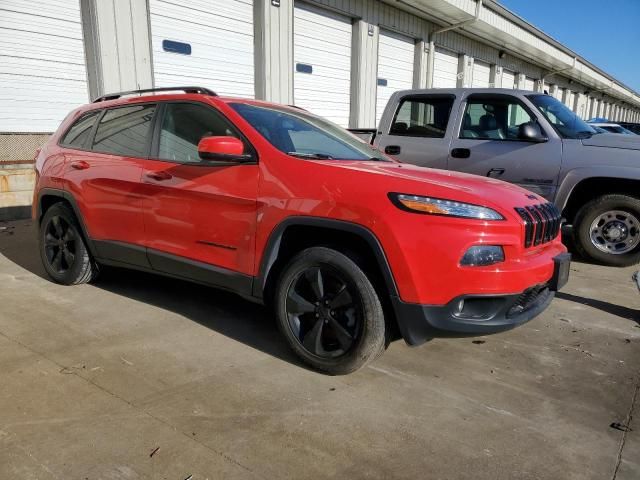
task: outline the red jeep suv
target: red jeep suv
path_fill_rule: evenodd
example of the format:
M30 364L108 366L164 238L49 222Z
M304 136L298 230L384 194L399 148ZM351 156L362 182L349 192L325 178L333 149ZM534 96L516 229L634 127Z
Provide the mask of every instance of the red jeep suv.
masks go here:
M282 333L294 351L308 364L327 373L342 374L354 371L382 353L396 332L410 345L418 345L433 337L482 335L507 330L525 322L542 312L568 277L569 257L559 237L561 219L556 207L528 191L497 180L398 163L337 126L298 108L245 99L223 98L200 86L126 92L104 96L72 112L38 155L33 215L39 224L40 253L45 269L54 281L68 285L93 281L102 265L133 268L219 287L272 307ZM411 113L428 117L429 111Z

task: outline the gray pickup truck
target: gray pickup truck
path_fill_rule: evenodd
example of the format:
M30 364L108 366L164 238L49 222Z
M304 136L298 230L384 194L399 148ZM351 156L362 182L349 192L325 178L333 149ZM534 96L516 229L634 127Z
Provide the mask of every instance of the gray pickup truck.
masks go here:
M368 135L374 146L401 161L428 167L452 170L496 178L517 184L554 202L561 210L573 234L576 248L581 255L603 264L618 266L628 266L640 262L640 136L598 133L563 104L547 94L525 91L501 89L430 89L398 91L389 99L377 130L353 130L362 137Z

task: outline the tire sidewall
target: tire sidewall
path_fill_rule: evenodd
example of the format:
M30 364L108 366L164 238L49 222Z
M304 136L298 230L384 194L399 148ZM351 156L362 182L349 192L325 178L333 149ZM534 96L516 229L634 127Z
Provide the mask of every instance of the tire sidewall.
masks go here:
M88 252L80 229L74 215L69 208L61 204L56 204L48 209L42 219L39 230L39 250L43 266L48 275L55 281L62 284L69 285L75 283L82 275L85 268L84 261L88 261ZM73 267L62 273L57 272L50 266L46 255L44 238L47 230L47 226L54 216L62 217L71 229L72 228L76 238L75 246L76 246L75 258Z
M620 255L608 254L595 247L591 241L590 232L592 222L601 214L613 210L621 210L633 213L636 218L640 219L640 200L624 195L607 195L591 201L583 206L576 215L576 228L574 238L576 247L581 255L604 265L624 267L634 265L640 262L640 243L633 251Z
M314 247L303 251L294 257L284 269L278 281L274 302L275 312L279 328L289 344L305 363L315 368L331 374L337 375L350 373L360 368L378 356L385 344L385 323L381 305L374 288L362 270L348 257L332 249L321 247ZM286 307L287 293L293 283L304 270L316 266L327 266L336 270L346 277L359 294L361 304L363 309L361 331L356 345L346 354L337 358L324 358L311 354L302 346L290 327Z

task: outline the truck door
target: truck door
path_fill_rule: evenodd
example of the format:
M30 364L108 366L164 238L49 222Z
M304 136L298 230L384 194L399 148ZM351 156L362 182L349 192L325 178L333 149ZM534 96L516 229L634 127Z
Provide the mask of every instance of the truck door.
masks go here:
M450 121L455 96L451 94L422 94L405 96L400 99L395 110L387 108L380 124L378 136L374 142L374 146L400 161L427 167L446 169L449 144L454 122ZM393 96L390 101L396 103Z
M448 169L496 178L517 184L550 200L554 198L561 163L562 141L551 128L539 125L537 117L527 105L515 96L503 94L471 94L460 105L460 115L450 148L448 162ZM519 138L520 126L532 122L546 137L546 141L525 141Z

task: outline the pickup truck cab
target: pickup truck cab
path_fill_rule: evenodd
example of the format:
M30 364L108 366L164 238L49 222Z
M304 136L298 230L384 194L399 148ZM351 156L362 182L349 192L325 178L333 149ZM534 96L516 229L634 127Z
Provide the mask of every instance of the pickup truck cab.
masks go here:
M598 133L563 104L547 94L509 89L459 89L408 90L395 92L388 102L372 142L375 147L402 162L428 167L459 171L502 180L516 184L553 202L572 228L576 248L583 257L608 265L627 266L640 262L640 137ZM365 129L353 133L367 135Z

